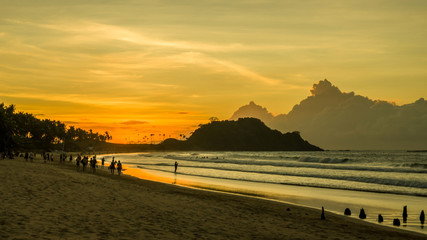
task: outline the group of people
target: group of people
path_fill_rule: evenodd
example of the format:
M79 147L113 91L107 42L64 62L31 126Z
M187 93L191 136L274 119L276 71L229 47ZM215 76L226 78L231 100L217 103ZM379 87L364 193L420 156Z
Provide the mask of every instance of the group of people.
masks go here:
M26 162L28 162L29 158L31 163L32 161L33 163L34 155L31 151L30 153L26 152L24 156Z
M96 155L89 159L89 157L87 156L82 157L80 154L76 159L77 172L80 168L80 164L82 164L83 168L83 173L84 171L89 162L89 165L93 173L95 173L98 166L97 167L97 162ZM116 161L114 156L113 157L109 167L111 174L115 175L114 174L115 170L117 167L118 174L120 177L122 170L122 164L120 161ZM105 160L104 156L101 160L101 165L103 169L104 167Z
M69 158L69 162L72 162L72 154L71 154L68 156L67 155L66 153L61 153L60 156L60 163L65 163L68 157L68 160Z
M54 159L53 157L53 153L48 153L44 152L43 155L44 163L46 163L46 161L51 161L52 163Z
M91 168L92 172L93 173L97 172L96 171L98 161L95 154L90 160L88 156L81 157L83 156L79 155L78 155L76 159L76 167L77 171L80 171L80 163L82 166L82 171L84 172L87 165ZM119 160L118 163L113 157L112 161L109 167L110 170L113 175L116 168L117 168L119 177L121 174L122 168L122 164ZM102 168L104 168L105 160L104 156L101 160L101 164ZM70 155L70 159L72 159L71 157Z
M14 159L14 157L18 157L19 156L19 152L15 152L9 149L10 150L5 151L0 154L1 159L3 160L7 158L12 159Z
M121 164L120 160L117 162L114 157L113 157L109 167L111 174L115 175L114 174L114 172L116 168L117 168L118 173L119 177L121 175L122 167L122 162ZM116 166L117 164L117 167Z
M90 160L88 156L83 156L79 154L76 158L76 169L79 173L81 164L82 168L83 173L84 172L88 164L92 171L94 173L96 173L97 163L96 155L90 158ZM0 157L2 160L7 158L12 159L15 157L23 157L27 161L33 162L34 158L36 157L36 153L29 152L21 153L8 151L10 152L1 152ZM111 163L109 167L111 174L114 174L116 168L119 176L120 176L122 172L122 164L119 160L117 162L113 156ZM44 163L48 162L54 162L54 153L44 152L40 155L42 155ZM59 163L65 163L67 159L72 163L73 157L72 153L68 155L65 153L61 153L59 156ZM103 156L101 163L102 168L104 168L105 159Z
M96 172L97 165L96 155L94 155L89 161L89 157L87 156L82 157L81 155L78 155L76 159L76 170L79 171L80 171L80 163L82 166L82 171L84 172L88 164L92 171L92 173L94 173ZM104 161L104 157L102 161L103 163Z
M3 160L7 158L12 159L14 159L14 157L23 157L26 161L31 160L29 161L33 162L33 160L36 156L36 153L28 152L23 153L18 152L14 152L9 150L10 151L2 152L1 152L0 156L1 160Z
M67 155L66 153L60 153L59 158L59 162L61 163L65 163L68 157L70 163L71 162L72 162L73 157L72 154ZM45 164L47 161L53 162L54 160L54 158L53 153L49 153L43 152L42 156Z

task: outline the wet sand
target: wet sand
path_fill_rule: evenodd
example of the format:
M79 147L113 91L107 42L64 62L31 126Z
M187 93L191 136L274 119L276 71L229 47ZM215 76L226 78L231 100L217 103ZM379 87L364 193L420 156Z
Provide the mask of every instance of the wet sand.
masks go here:
M372 224L359 220L336 215L327 212L325 221L320 220L319 210L251 197L186 188L175 185L143 180L128 176L113 176L105 169L99 169L95 175L87 169L85 173L75 171L74 163L61 164L57 162L45 164L37 158L32 164L18 157L14 160L0 160L0 200L0 239L426 239L424 235Z
M423 228L420 222L419 217L420 211L426 208L426 197L385 193L357 191L349 190L290 185L284 184L275 184L243 181L227 179L220 179L188 175L177 173L158 171L141 168L130 165L126 165L126 174L144 179L170 183L202 189L206 189L223 192L227 192L240 194L248 196L256 196L295 205L303 206L320 210L323 205L328 211L342 216L346 207L352 211L352 215L347 217L358 219L360 209L363 208L367 215L366 221L377 224L378 214L382 214L384 221L379 225L393 227L393 219L397 218L402 221L402 212L404 204L408 206L408 219L406 223L402 222L400 226L396 228L427 234L427 228Z

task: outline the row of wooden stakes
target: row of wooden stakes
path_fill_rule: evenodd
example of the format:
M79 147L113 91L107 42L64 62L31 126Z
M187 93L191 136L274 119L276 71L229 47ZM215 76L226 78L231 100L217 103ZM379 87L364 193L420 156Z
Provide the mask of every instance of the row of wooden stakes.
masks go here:
M404 206L403 209L402 217L403 219L403 223L406 223L407 221L408 216L407 211L407 206ZM421 225L424 225L425 220L425 216L424 211L423 209L420 214L419 218ZM361 219L366 219L366 214L363 208L360 210L359 217ZM393 219L393 225L396 226L400 226L400 221L398 218L394 218L396 219ZM344 212L344 215L350 216L351 214L351 210L348 208L346 208ZM321 220L325 220L326 219L324 211L324 207L322 206ZM384 221L383 217L380 213L378 216L378 222L381 223Z

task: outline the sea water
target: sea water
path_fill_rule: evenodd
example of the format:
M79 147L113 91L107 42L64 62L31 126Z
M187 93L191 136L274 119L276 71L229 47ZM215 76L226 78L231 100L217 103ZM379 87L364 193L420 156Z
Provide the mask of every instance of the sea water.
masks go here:
M427 234L426 230L420 226L418 217L422 209L427 213L427 152L386 151L325 151L323 152L158 152L126 154L115 154L116 159L131 168L139 169L149 174L162 176L170 179L173 183L260 196L317 208L324 206L330 211L342 214L346 207L352 208L353 216L358 216L360 208L364 208L368 215L367 221L375 222L378 214L382 214L386 225L390 225L393 218L399 218L405 228ZM407 205L410 216L407 223L402 222L402 208ZM174 174L174 164L176 160L179 164L177 174ZM107 163L113 155L106 156Z

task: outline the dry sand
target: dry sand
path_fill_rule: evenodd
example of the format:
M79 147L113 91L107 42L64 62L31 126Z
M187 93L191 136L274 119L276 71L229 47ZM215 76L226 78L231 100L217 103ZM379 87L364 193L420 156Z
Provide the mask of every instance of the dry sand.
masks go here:
M26 162L20 158L13 160L0 160L0 201L0 239L376 239L427 239L425 235L368 223L364 221L326 213L326 221L320 220L320 211L312 209L256 198L193 189L124 176L111 176L105 169L94 174L87 172L76 172L74 162L61 165L57 162L45 164L38 159L34 163Z

